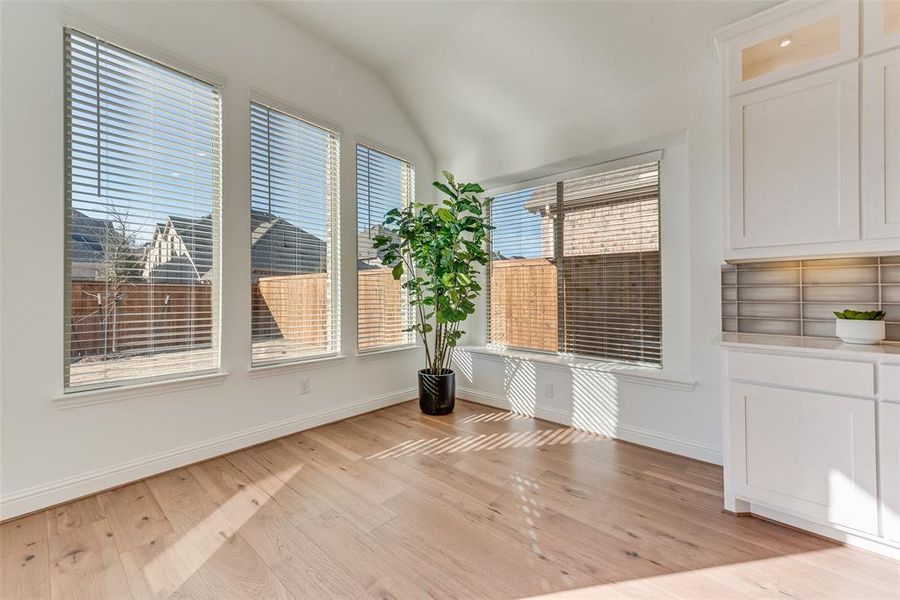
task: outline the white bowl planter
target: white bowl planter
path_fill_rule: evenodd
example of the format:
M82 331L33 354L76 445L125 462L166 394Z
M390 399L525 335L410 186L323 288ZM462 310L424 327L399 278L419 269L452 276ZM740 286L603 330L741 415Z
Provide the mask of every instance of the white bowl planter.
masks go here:
M836 335L844 342L856 344L875 344L879 343L885 339L885 321L881 320L866 320L836 319Z

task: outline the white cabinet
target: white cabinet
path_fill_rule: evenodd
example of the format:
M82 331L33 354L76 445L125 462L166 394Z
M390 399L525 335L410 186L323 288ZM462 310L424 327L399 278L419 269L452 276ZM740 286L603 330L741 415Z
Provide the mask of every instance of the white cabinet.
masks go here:
M732 388L732 410L745 415L744 438L746 452L742 480L745 493L754 501L770 504L814 520L839 525L870 534L878 532L874 401L748 384L734 384Z
M892 402L884 402L880 405L879 418L880 465L882 497L881 504L883 531L883 536L889 540L900 544L900 404ZM900 376L900 367L898 367L898 376Z
M900 238L900 48L889 52L868 57L863 61L863 92L862 99L863 132L862 136L863 202L863 233L866 238Z
M854 59L859 54L859 4L844 0L811 4L798 2L786 3L774 11L768 11L740 23L718 36L723 42L725 78L729 96L737 94Z
M858 142L859 138L858 67L855 62L729 98L728 151L730 244L732 248L751 248L859 240Z
M900 350L892 347L860 349L838 345L836 349L794 348L777 336L768 336L764 342L724 340L727 395L724 399L723 459L726 509L760 515L894 556L900 556Z
M870 54L882 51L893 47L900 46L900 0L864 0L863 5L864 53Z
M808 3L801 0L792 0L726 28L716 34L723 79L726 203L725 259L739 260L900 253L900 53L900 0L843 0Z

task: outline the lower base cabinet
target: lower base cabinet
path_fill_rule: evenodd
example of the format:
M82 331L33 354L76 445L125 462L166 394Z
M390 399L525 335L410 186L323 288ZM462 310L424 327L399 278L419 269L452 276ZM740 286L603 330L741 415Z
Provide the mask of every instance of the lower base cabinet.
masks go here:
M878 533L875 401L747 384L732 384L731 409L744 417L745 460L740 463L738 477L746 497L818 521L838 525L873 535Z
M900 404L890 401L881 402L879 413L880 470L881 476L883 537L900 545Z
M756 513L896 557L900 557L900 350L892 348L869 351L843 347L831 357L828 350L758 349L750 343L732 342L726 346L727 393L724 406L724 452L725 508L732 511Z

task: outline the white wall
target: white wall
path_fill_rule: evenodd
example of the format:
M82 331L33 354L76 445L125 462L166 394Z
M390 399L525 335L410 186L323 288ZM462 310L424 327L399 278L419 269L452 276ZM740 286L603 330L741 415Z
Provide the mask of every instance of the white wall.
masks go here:
M569 423L633 441L712 462L721 463L720 379L719 348L710 343L720 330L719 283L722 236L721 189L721 131L717 71L711 43L709 53L693 72L685 72L675 81L651 86L580 113L563 115L546 123L523 122L521 128L490 146L469 148L464 154L442 158L440 162L464 178L497 186L657 148L664 148L661 179L664 368L660 378L643 381L633 372L627 375L578 369L515 358L460 353L461 395L500 406L512 405L552 420ZM467 344L484 344L484 306L468 326ZM545 395L547 383L552 384L552 398ZM694 389L684 381L697 381Z
M411 160L419 173L417 193L421 198L431 198L430 175L436 170L429 152L384 85L371 72L253 3L149 2L118 3L2 3L2 205L0 209L0 327L0 407L2 411L2 458L0 464L0 518L5 518L320 423L414 397L414 378L420 355L414 350L357 358L355 354L355 137L376 141ZM161 59L188 65L223 82L224 145L222 367L228 374L222 382L187 389L164 387L129 398L114 394L102 403L65 409L54 398L62 393L63 351L63 23L75 25ZM251 89L341 128L343 347L346 360L252 377L247 371L250 359L248 100ZM310 378L310 395L299 395L299 378Z

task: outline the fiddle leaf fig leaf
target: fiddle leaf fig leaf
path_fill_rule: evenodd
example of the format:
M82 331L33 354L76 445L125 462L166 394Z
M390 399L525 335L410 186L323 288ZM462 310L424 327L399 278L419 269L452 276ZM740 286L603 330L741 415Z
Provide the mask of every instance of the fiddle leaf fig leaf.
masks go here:
M456 220L450 210L446 208L442 207L437 210L437 214L439 218L443 221L448 223L453 222Z

